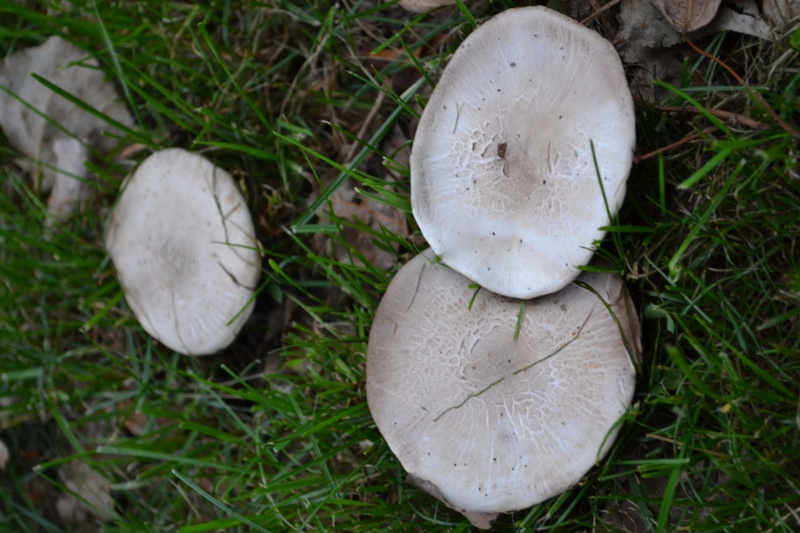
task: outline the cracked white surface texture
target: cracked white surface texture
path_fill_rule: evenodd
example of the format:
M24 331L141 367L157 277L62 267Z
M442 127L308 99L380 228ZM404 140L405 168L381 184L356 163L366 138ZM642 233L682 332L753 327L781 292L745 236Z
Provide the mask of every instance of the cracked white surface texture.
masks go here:
M367 359L367 394L371 414L385 439L408 473L435 485L446 503L457 510L485 513L507 512L534 505L571 487L607 452L617 433L615 426L632 402L636 374L619 327L595 294L574 284L555 294L525 302L518 339L513 338L521 303L480 289L469 311L468 306L475 292L470 280L442 264L430 264L434 255L430 250L414 258L393 279L379 307L370 334ZM578 279L593 287L613 308L634 351L639 345L638 320L620 277L609 274L582 274Z
M137 318L148 333L173 350L190 355L212 354L230 344L252 311L251 299L260 273L260 262L252 220L244 199L229 174L202 157L179 149L169 149L150 155L126 181L107 228L106 245L128 302ZM227 324L241 311L232 324Z
M592 156L592 142L612 215L623 201L635 143L633 104L619 57L613 47L598 34L559 14L540 6L507 10L476 29L455 52L426 106L415 136L410 163L413 213L428 243L448 265L491 291L511 297L529 298L558 291L578 275L577 266L587 264L592 255L592 244L605 234L599 228L610 223Z

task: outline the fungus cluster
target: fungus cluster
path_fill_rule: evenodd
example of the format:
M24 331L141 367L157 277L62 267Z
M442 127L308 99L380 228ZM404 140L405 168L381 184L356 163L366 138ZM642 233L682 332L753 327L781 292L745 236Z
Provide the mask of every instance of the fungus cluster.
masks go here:
M105 242L127 301L145 331L168 347L185 355L212 354L230 344L252 312L254 291L260 272L260 259L252 220L245 201L231 175L199 156L177 148L151 154L126 181L108 222ZM79 48L58 37L50 37L44 44L19 51L0 61L0 126L11 142L28 158L17 162L31 176L37 190L50 191L48 209L51 222L65 219L87 194L88 162L93 154L112 152L123 130L134 122L113 86L105 81L96 61ZM69 94L72 100L51 89L48 83Z
M532 506L573 486L608 451L633 396L639 345L638 319L621 277L612 273L579 273L593 256L593 246L623 201L635 143L633 106L620 61L613 47L596 33L545 7L509 9L478 27L455 52L425 108L415 138L410 161L412 208L420 229L432 248L413 259L396 274L377 311L369 339L367 359L367 397L375 423L415 484L466 516L476 527L487 528L498 514Z

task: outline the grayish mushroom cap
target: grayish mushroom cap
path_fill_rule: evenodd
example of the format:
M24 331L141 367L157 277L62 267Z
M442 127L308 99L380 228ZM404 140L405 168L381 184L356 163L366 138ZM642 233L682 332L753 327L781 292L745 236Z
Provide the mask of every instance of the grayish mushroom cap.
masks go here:
M517 341L514 337L521 302L481 290L476 294L470 280L439 263L431 264L432 251L418 255L397 273L378 308L369 339L367 358L367 396L371 413L381 433L415 484L465 515L478 527L487 527L495 514L529 507L572 487L608 450L616 437L620 422L632 400L635 383L634 357L638 357L639 341L638 319L620 276L608 274L582 274L576 282L557 293L525 302ZM614 310L618 323L600 297ZM595 293L578 285L582 282L592 287Z
M495 293L518 298L530 298L559 290L579 274L577 267L588 263L593 253L593 242L603 237L609 211L614 215L623 200L635 142L633 103L619 57L611 44L597 33L560 14L541 6L506 10L477 28L456 50L426 106L414 140L410 162L412 211L426 240L447 265ZM592 156L592 142L609 205L607 212Z
M50 214L56 219L64 219L87 192L83 179L88 176L84 164L89 157L89 148L102 153L112 150L118 142L115 136L122 134L118 129L59 95L34 78L32 74L37 74L122 125L131 126L133 120L113 85L106 82L96 60L87 56L87 52L54 35L40 46L27 48L4 58L0 65L0 110L0 125L11 143L29 158L17 162L31 177L37 190L52 190L49 205Z
M108 224L106 235L106 247L115 267L127 301L144 330L174 351L190 355L212 354L230 344L252 312L252 298L260 271L260 260L252 220L244 199L229 174L202 157L180 149L169 149L155 153L146 159L126 181Z

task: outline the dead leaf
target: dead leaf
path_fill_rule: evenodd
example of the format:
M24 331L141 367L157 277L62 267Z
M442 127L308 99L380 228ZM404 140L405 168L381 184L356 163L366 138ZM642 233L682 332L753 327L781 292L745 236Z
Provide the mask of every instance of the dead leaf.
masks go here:
M118 421L122 423L125 429L134 436L138 437L143 435L148 425L148 418L142 413L134 408L134 403L130 400L124 400L119 402L116 406L109 406L102 409L107 413L116 413ZM99 431L96 435L98 442L102 442L114 437L109 437L110 427L99 427Z
M686 33L694 31L710 23L716 14L720 6L721 0L652 0L654 5L679 33Z
M89 150L77 139L70 137L58 137L53 142L53 151L55 158L55 167L59 170L54 180L48 203L48 213L56 220L63 220L78 207L81 201L88 193L85 183L88 173L85 163L90 157Z
M769 25L762 16L754 0L735 0L729 4L723 5L720 9L716 18L706 29L713 33L725 31L731 31L761 38L766 40L773 39L772 31ZM736 8L732 10L732 5Z
M0 472L5 471L6 466L10 457L9 451L5 443L0 439Z
M399 209L366 197L357 197L355 180L348 178L331 196L328 204L320 210L320 223L330 223L332 219L331 212L339 219L349 222L361 222L373 231L362 230L353 225L342 224L342 236L347 245L360 253L365 260L378 269L387 270L397 263L396 255L376 244L377 235L387 231L404 237L408 237L408 227L405 213ZM405 178L385 163L391 157L394 166L408 166L410 154L409 135L396 125L381 145L381 151L387 155L377 175L390 182L394 182ZM333 254L338 262L361 264L361 259L349 253L347 247L340 241L333 244ZM330 249L331 241L320 234L315 243L316 250ZM394 250L399 247L394 243Z
M133 125L133 119L112 85L106 82L96 60L88 56L86 52L55 35L39 46L25 49L5 58L0 65L0 125L10 141L27 158L17 162L31 177L38 192L53 190L50 208L54 218L63 219L88 191L84 181L88 174L84 164L92 150L104 153L114 149L121 131L57 94L35 79L32 74L37 74L101 113L126 126Z
M682 42L682 38L660 13L651 0L626 0L621 3L620 14L621 27L618 38L626 42L626 48L634 47L655 48L667 48Z
M114 513L114 501L111 495L111 484L107 479L82 461L74 461L59 467L59 476L66 487L70 492L58 499L56 506L60 517L67 524L78 524L84 521L90 515L101 521L108 521Z
M143 435L146 429L147 419L143 413L137 412L133 412L125 419L124 426L131 434L138 437Z
M370 55L375 58L381 59L387 61L392 61L407 56L406 50L401 49L391 48L387 48L375 53ZM413 53L414 57L419 58L421 55L422 48L417 48Z
M331 198L331 207L334 214L341 219L352 222L360 221L377 233L381 233L384 228L390 232L405 236L407 232L407 226L405 216L400 210L370 199L362 199L359 203L355 198L353 186L345 186L339 188ZM349 226L343 226L342 232L345 241L362 255L364 259L378 269L386 270L392 267L396 262L395 255L375 245L375 237L372 233ZM357 265L361 263L360 259L351 256L343 244L337 243L334 247L334 255L339 262L353 262Z
M673 27L656 7L653 0L624 0L621 5L620 14L620 29L616 38L624 42L621 52L624 63L640 67L633 71L632 91L647 101L657 101L652 79L659 79L674 84L679 84L682 74L682 61L688 51L678 46L685 43L687 39L695 40L724 31L732 31L767 39L772 38L770 29L759 13L754 0L736 0L720 7L715 18L708 24L698 30L682 35Z

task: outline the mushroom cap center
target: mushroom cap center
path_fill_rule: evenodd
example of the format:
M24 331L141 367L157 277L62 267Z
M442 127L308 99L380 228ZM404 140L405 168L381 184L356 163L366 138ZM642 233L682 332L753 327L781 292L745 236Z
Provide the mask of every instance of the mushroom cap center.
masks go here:
M182 238L174 235L171 235L166 237L159 251L158 258L161 264L161 268L176 280L190 278L194 276L198 261L196 253L191 244Z
M467 129L455 138L456 145L469 145L470 149L464 149L464 157L448 156L448 163L456 172L464 177L464 191L459 193L463 207L471 216L498 220L497 226L508 226L510 241L527 238L536 222L558 217L568 208L566 199L572 196L592 197L599 189L596 179L585 165L592 159L579 146L590 147L590 139L576 140L582 137L574 114L563 111L556 113L539 113L531 117L531 104L523 100L509 107L502 106L491 119L474 128ZM593 205L585 203L579 205L573 214L577 220L587 217ZM548 232L549 226L538 224L538 231ZM529 221L529 225L519 226L519 220ZM530 127L531 122L536 125L535 130Z

